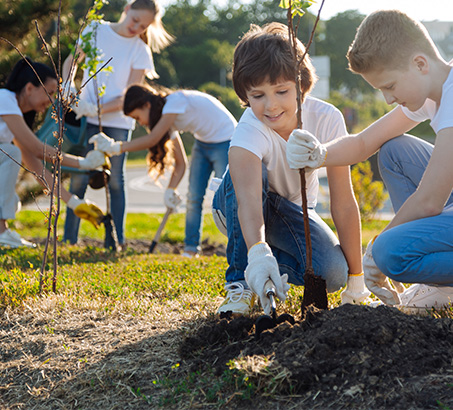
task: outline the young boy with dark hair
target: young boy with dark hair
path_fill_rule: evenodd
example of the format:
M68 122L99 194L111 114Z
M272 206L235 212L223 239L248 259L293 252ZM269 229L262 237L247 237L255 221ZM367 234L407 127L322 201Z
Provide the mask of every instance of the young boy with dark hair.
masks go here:
M449 304L453 298L453 155L453 71L451 65L442 58L423 25L398 10L381 10L370 15L362 22L347 55L351 70L361 75L373 87L382 91L388 104L399 104L393 110L357 135L345 137L325 144L316 133L302 135L295 130L288 142L288 161L291 168L329 166L343 166L365 160L378 150L380 171L389 193L396 215L384 231L368 245L363 261L366 286L387 305L400 305L404 311L421 311L434 307L440 308ZM435 146L420 139L404 134L428 118L436 134ZM391 285L388 278L405 283L416 283L400 294Z
M290 284L304 285L306 252L299 172L290 169L286 160L286 144L291 132L297 126L296 71L286 25L272 23L263 27L252 26L236 46L233 67L233 82L236 93L247 108L235 129L229 149L229 168L213 199L213 213L217 224L228 235L227 256L229 266L226 272L226 298L217 313L248 314L257 294L265 313L270 313L270 302L265 292L265 284L270 278L275 286L277 298L284 301ZM361 230L359 213L351 185L349 166L327 168L331 200L331 211L340 241L315 211L319 184L317 170L307 174L307 192L311 235L313 248L313 265L315 273L326 280L328 292L334 292L349 283L342 295L344 303L361 303L369 294L364 287L361 259ZM307 54L300 70L304 99L302 109L303 128L319 136L324 143L344 135L346 129L343 117L335 107L308 95L316 80L314 69ZM300 59L306 50L299 41L296 48Z

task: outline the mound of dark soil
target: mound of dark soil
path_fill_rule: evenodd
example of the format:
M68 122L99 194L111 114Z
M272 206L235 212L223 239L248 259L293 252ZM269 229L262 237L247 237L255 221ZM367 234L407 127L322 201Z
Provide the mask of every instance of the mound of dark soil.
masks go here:
M426 409L449 408L453 405L453 321L449 319L440 319L407 315L396 309L383 306L375 308L365 306L346 305L330 310L319 311L310 307L304 320L296 321L295 326L285 323L262 334L258 341L254 336L254 318L222 319L212 319L184 340L179 351L184 365L191 371L214 368L217 376L224 372L230 359L260 355L271 358L273 365L277 365L289 375L286 381L279 388L278 394L298 394L305 408Z

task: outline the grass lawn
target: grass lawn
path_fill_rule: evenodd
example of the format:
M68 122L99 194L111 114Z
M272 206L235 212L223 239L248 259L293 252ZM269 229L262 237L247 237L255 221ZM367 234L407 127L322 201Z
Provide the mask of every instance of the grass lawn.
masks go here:
M71 246L58 243L57 293L50 292L54 258L49 251L43 292L39 293L39 274L45 248L9 250L0 247L0 350L2 354L0 365L0 407L7 409L113 409L174 408L218 408L232 402L240 408L253 408L253 397L257 389L234 370L216 378L211 373L197 374L181 370L178 352L180 341L206 318L212 317L223 298L224 273L227 266L226 258L216 256L187 259L178 255L137 253L130 249L120 255L100 248ZM151 240L163 215L128 214L127 219L126 238ZM35 211L22 211L12 227L28 238L44 238L47 231L44 215ZM174 243L182 242L184 235L184 214L171 216L161 240ZM298 314L303 288L292 287L286 303L278 308L280 313ZM211 217L207 215L204 221L203 238L213 243L226 243L225 237L217 231ZM382 230L387 222L377 221L364 225L363 244ZM88 223L82 223L81 235L103 239L103 231L93 229ZM330 305L337 306L340 301L339 292L329 295ZM57 233L62 234L62 220Z

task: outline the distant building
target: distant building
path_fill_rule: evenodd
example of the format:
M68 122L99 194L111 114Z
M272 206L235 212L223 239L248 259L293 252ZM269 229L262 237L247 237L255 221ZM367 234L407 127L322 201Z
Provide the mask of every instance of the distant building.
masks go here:
M312 63L315 68L318 80L310 94L315 97L321 99L325 100L329 98L330 92L330 56L311 56Z
M440 53L445 60L449 61L453 59L453 21L448 22L435 20L436 21L424 21L422 22L428 31L431 37L435 43L438 48Z

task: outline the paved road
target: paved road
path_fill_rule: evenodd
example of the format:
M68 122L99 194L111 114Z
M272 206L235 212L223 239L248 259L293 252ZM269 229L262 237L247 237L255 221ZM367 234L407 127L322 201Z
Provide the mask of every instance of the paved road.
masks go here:
M165 174L160 180L161 186L153 182L147 174L145 166L128 166L126 173L127 199L127 212L134 213L164 213L166 209L163 202L163 197L165 189L168 183L169 174ZM318 198L318 205L316 209L321 216L329 216L329 192L324 168L320 172L320 188ZM86 197L97 204L104 210L106 207L105 189L95 190L88 188ZM188 190L188 173L187 171L178 189L184 199L182 204L179 208L179 212L185 212L185 200ZM387 201L383 210L379 212L378 217L388 220L392 218L394 214L389 201ZM37 203L30 204L24 207L24 209L37 209L38 206L44 209L48 206L49 201L47 197L43 197L38 199ZM208 190L204 203L204 212L211 212L211 207L213 192Z

